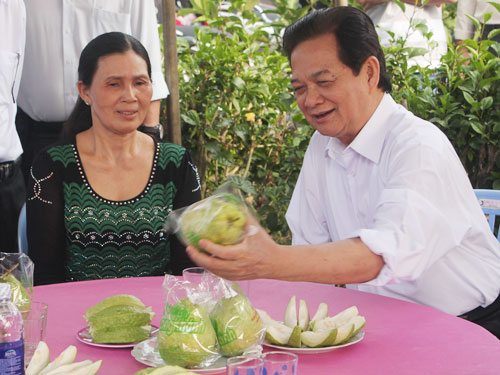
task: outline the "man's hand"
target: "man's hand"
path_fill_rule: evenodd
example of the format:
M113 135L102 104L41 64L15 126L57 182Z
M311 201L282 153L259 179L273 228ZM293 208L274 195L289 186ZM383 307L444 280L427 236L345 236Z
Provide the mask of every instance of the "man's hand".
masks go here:
M229 246L222 246L205 239L199 241L200 247L211 255L208 255L201 252L193 246L189 246L186 250L188 254L195 263L226 279L235 280L243 280L259 278L264 278L274 276L275 271L278 266L280 257L280 248L257 222L254 218L250 218L246 228L249 233L240 244Z

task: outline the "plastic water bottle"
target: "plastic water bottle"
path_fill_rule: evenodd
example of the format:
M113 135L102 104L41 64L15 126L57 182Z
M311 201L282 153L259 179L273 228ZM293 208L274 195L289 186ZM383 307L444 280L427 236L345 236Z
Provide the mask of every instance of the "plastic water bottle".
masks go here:
M7 283L0 283L0 375L25 375L24 362L24 344L23 335L24 331L23 324L23 319L21 314L14 303L11 302L11 286Z

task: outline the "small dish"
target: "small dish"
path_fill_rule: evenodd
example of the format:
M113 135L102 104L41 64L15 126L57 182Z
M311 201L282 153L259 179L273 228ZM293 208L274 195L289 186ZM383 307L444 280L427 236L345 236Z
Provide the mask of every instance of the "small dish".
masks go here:
M354 336L349 339L346 343L339 345L323 347L315 348L310 348L306 347L296 348L292 347L282 346L271 344L266 341L264 341L263 345L272 348L291 352L297 354L316 354L328 352L332 351L352 345L357 343L363 339L364 335L364 331L360 331Z
M132 343L116 344L111 344L97 343L93 342L92 337L89 332L89 326L83 328L77 332L76 337L79 341L88 345L99 347L108 348L130 348L136 346L137 342ZM152 329L151 332L150 337L153 337L158 331L158 327L154 325L151 325Z
M135 345L131 353L134 358L139 362L150 367L158 367L166 365L156 348L156 343L157 337L153 337ZM227 357L220 357L217 361L207 368L188 368L189 371L200 374L225 374Z

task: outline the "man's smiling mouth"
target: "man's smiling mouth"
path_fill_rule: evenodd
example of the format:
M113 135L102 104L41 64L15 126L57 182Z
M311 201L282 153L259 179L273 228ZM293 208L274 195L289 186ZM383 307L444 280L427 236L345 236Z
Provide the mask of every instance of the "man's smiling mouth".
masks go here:
M321 119L329 115L335 111L335 109L332 109L332 110L324 112L317 114L313 114L312 116L316 119Z

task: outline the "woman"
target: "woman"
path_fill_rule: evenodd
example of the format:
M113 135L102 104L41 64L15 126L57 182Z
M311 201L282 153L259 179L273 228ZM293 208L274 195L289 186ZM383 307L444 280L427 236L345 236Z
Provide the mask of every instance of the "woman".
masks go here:
M162 275L166 273L180 274L183 269L193 265L186 255L184 247L172 236L168 236L162 229L167 215L170 211L190 204L200 199L199 177L188 152L182 147L167 143L158 143L151 137L137 130L145 118L152 95L150 63L146 49L134 38L118 31L99 35L87 45L81 53L78 71L79 77L78 88L80 96L73 112L65 126L65 139L40 153L31 169L33 192L28 192L27 215L29 255L35 264L35 285L102 278Z

